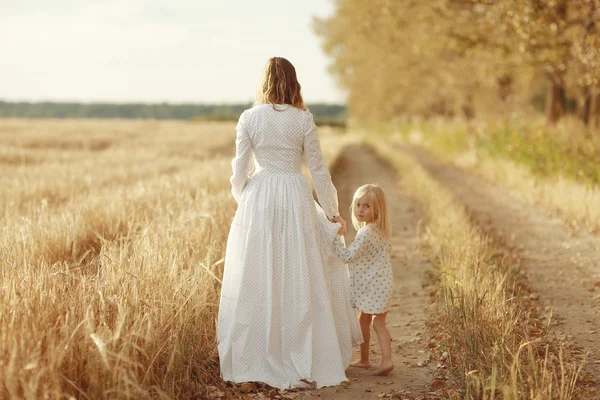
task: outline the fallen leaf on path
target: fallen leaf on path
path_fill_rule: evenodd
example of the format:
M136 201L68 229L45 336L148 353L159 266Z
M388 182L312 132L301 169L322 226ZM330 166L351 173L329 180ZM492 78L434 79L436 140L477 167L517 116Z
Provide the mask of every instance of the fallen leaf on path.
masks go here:
M243 393L248 393L255 389L255 385L251 383L247 382L241 385L240 390Z
M225 397L225 393L218 388L214 386L209 386L208 390L211 398L221 398Z
M446 383L444 380L440 379L435 379L433 383L431 384L431 388L435 390L439 390L445 388L447 384Z
M579 382L584 383L588 383L592 384L595 383L595 379L593 378L589 375L585 376L584 376L579 379Z
M389 385L395 383L391 380L386 380L388 381L377 381L377 384L382 385Z
M536 327L531 327L529 330L529 334L533 336L538 336L542 334L542 330L540 328Z

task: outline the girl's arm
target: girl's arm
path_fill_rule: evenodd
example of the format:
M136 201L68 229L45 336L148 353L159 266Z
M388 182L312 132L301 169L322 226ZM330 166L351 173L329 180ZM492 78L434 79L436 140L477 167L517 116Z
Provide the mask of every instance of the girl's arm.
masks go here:
M233 174L230 179L232 187L231 191L236 201L239 203L241 198L242 193L247 183L250 174L254 168L251 143L244 121L244 113L242 113L238 122L236 129L236 155L232 162L232 166Z
M331 180L331 176L327 168L325 160L323 156L319 140L317 134L317 127L311 114L307 132L304 137L304 141L303 146L309 168L319 203L327 216L330 218L339 216L337 191Z
M362 229L356 236L354 241L350 245L349 247L345 247L341 240L340 236L336 236L333 245L333 249L335 254L341 261L345 263L349 263L353 259L357 257L361 254L368 248L369 244L369 237L367 229Z

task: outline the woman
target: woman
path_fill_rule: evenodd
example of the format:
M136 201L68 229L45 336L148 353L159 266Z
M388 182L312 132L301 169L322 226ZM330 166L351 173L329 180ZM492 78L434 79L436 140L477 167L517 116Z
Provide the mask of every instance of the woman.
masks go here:
M222 379L234 382L259 381L281 389L309 385L318 387L336 385L346 380L345 371L351 360L351 345L362 342L359 328L350 305L346 270L331 257L331 247L337 231L345 231L345 221L339 216L337 194L323 158L313 117L304 105L293 65L285 58L275 57L268 60L261 89L253 108L243 112L237 125L236 155L232 163L232 193L238 204L228 239L218 321L218 342ZM309 181L300 173L303 155L307 160L320 206L314 202Z

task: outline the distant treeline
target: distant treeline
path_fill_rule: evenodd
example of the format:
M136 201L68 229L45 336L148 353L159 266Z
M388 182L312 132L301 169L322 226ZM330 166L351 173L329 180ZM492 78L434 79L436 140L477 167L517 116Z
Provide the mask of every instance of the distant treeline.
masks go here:
M0 101L0 117L49 118L112 118L135 119L167 119L190 120L235 121L244 110L251 107L251 103L227 104L177 104L161 103L157 104L137 103L77 103L55 102L14 102ZM317 103L308 106L318 123L332 125L344 125L346 114L346 109L345 105Z

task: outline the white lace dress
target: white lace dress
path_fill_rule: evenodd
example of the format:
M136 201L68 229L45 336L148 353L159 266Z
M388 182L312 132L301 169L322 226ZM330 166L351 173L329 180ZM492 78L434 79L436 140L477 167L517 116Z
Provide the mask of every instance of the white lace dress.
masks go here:
M363 341L350 301L348 273L345 265L334 257L331 248L339 225L325 219L338 214L337 194L324 161L317 136L317 130L311 113L289 106L260 105L244 112L237 125L236 156L233 161L232 192L239 205L232 223L227 245L217 330L222 379L233 382L260 381L281 389L305 385L301 380L313 381L317 387L336 385L346 380L345 371L351 361L352 346ZM309 181L301 174L302 158L305 154L322 210L314 201Z

